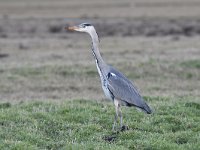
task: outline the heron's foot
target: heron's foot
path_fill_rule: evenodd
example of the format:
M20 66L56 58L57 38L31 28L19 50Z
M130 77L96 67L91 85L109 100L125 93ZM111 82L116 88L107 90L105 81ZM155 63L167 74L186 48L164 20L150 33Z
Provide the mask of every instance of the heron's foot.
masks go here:
M123 125L122 127L121 125L121 130L122 132L130 129L129 128L129 127L125 125Z
M112 130L113 134L118 134L119 133L121 129L118 128L120 127L114 126L113 125Z
M116 132L117 131L116 126L113 125L112 130L112 132Z

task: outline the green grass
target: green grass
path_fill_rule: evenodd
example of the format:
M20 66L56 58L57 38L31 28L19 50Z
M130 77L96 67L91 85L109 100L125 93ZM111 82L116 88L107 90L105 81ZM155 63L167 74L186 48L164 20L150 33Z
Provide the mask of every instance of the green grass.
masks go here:
M187 150L189 149L196 150L200 148L200 104L196 102L191 102L192 97L185 98L151 97L145 97L146 101L154 108L155 112L151 115L147 115L133 108L123 109L124 118L125 124L129 126L129 130L122 132L111 132L114 114L114 109L112 104L104 101L100 102L89 100L75 100L67 101L61 104L42 102L30 102L12 105L8 103L4 103L0 105L0 149L81 149L130 149L136 149L155 150L166 149Z

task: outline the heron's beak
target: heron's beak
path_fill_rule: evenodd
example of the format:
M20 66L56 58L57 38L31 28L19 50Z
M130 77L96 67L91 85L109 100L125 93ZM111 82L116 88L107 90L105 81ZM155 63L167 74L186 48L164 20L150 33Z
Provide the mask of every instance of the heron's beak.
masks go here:
M65 29L66 30L72 31L76 31L80 28L76 26L72 26L70 27L66 26Z

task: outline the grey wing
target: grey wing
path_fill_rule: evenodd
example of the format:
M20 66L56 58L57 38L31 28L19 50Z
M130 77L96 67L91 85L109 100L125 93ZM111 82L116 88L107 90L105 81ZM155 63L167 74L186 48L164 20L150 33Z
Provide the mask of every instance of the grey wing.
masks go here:
M124 76L120 73L115 70L112 74L112 72L108 73L107 80L108 78L108 88L112 94L113 94L114 98L121 100L127 104L125 105L131 106L135 106L139 108L148 113L151 113L151 110L148 105L144 102L143 98L142 98L137 90L131 82Z

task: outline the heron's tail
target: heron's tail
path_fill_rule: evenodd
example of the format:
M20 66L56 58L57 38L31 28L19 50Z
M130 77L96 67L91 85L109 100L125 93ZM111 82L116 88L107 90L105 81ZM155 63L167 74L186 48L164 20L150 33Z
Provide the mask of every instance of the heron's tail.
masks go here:
M143 111L148 114L152 114L153 112L151 108L145 103L146 102L142 100L139 102L142 102L138 105L125 102L127 104L125 105L129 107L133 106L137 108L139 108L137 109Z
M148 114L151 114L152 113L152 109L144 102L144 104L142 108L141 109Z
M152 114L153 112L151 108L143 101L143 102L142 106L140 106L132 104L126 105L129 106L134 106L139 110L144 112L148 114Z

